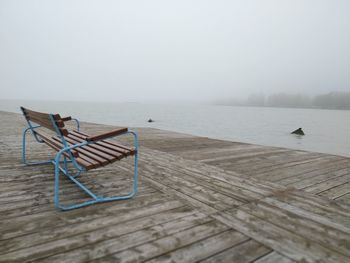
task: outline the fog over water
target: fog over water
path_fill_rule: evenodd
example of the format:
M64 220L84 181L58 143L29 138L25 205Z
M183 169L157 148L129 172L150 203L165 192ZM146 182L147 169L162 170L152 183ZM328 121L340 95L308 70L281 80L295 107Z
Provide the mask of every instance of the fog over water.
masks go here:
M281 107L300 107L342 109L350 109L350 0L182 0L129 0L94 0L0 0L0 110L18 111L20 105L32 107L36 110L72 115L87 121L130 126L148 126L216 138L324 152L350 156L350 111L324 111L312 109L295 109L232 107L233 105ZM290 131L300 127L305 128L306 137L291 136ZM231 106L215 106L204 103L215 102ZM146 123L147 118L154 118L157 122L150 124Z
M253 93L269 94L283 92L313 95L335 91L350 91L350 0L249 0L245 1L221 0L179 0L175 1L155 0L143 1L139 0L129 1L107 0L96 1L86 0L64 0L60 1L40 0L30 1L0 0L0 90L2 99L80 100L97 101L206 101L231 97L243 98Z

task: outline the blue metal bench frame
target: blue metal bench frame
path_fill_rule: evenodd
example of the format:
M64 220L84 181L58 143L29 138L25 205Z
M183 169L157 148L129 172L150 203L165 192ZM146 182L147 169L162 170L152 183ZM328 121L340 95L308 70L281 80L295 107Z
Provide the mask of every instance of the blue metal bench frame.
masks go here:
M93 204L104 202L119 200L123 200L131 198L137 193L138 189L138 134L134 131L128 131L122 134L111 136L110 138L128 134L132 134L134 138L135 155L134 156L134 171L132 191L125 195L119 196L106 197L100 196L94 193L83 184L77 178L81 173L87 171L77 163L71 151L73 149L98 142L99 141L86 141L76 144L69 145L66 141L63 135L61 135L54 119L53 114L49 114L52 123L64 147L59 151L57 153L54 159L50 159L45 161L29 162L26 157L26 136L29 129L37 142L44 143L44 141L39 138L34 130L42 126L38 125L34 127L31 122L27 120L28 127L23 130L22 151L22 160L25 165L29 165L54 164L54 201L55 207L64 210L69 210L79 208ZM87 194L92 197L92 200L66 206L60 204L59 191L59 180L60 172L61 172ZM72 163L77 171L74 175L71 175L68 170L68 163ZM72 118L71 120L75 121L77 126L77 130L80 131L80 122L76 119ZM69 159L64 154L64 153L68 153Z

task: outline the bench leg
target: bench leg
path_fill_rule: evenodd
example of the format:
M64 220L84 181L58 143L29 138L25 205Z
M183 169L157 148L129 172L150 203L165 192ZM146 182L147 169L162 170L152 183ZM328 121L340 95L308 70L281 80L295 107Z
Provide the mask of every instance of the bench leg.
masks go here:
M53 163L53 160L51 159L45 161L41 161L31 162L27 161L26 154L26 137L28 130L32 129L29 127L23 130L22 145L22 162L26 165L35 165L48 164Z
M137 136L138 135L134 134L135 138L136 152L134 156L134 169L133 184L132 191L125 195L121 196L103 197L99 196L94 193L78 180L75 178L80 175L81 171L80 171L75 175L73 176L69 174L66 164L63 161L64 168L60 167L60 159L62 154L65 150L58 152L54 161L55 169L54 199L55 207L64 210L71 210L98 203L106 202L110 201L123 200L132 198L138 191L138 153ZM92 197L92 200L66 206L60 204L59 191L59 177L61 172L73 182L82 190Z

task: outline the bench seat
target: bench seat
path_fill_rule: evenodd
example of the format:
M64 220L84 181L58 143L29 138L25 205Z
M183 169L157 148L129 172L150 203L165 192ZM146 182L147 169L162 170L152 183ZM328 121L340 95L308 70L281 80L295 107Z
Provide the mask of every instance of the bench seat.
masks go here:
M101 140L94 143L73 149L72 154L79 165L83 167L86 170L88 170L96 168L112 163L117 160L120 160L128 156L133 156L136 152L135 148L131 147L127 147L116 143L104 140ZM61 150L63 146L61 139L57 136L51 136L44 133L40 131L34 131L46 144L52 148L57 151ZM68 133L64 138L70 144L77 144L86 141L90 136L84 133L74 130ZM121 131L127 131L127 128L121 128ZM69 158L70 157L68 153L65 153L65 156Z

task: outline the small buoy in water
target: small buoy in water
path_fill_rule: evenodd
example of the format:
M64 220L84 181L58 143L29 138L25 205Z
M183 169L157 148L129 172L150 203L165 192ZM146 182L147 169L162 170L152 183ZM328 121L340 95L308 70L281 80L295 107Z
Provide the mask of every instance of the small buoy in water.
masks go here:
M291 134L304 135L305 135L305 134L302 129L303 128L298 128L298 129L292 132L291 133Z
M150 123L155 121L150 118L148 121Z

